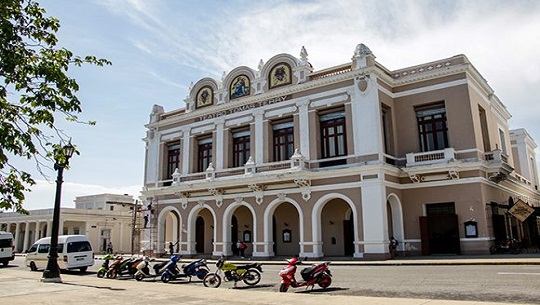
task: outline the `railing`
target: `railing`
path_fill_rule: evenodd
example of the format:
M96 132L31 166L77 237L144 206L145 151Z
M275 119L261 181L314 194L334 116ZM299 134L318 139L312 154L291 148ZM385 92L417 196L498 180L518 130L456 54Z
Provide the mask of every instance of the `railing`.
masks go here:
M352 71L351 66L352 65L345 65L347 66L342 66L327 70L320 71L312 74L308 77L312 80L320 79L337 75Z
M417 153L410 153L406 154L406 159L407 161L406 166L408 167L422 165L448 162L452 161L456 159L455 154L455 150L452 148L445 148L447 149L434 151Z

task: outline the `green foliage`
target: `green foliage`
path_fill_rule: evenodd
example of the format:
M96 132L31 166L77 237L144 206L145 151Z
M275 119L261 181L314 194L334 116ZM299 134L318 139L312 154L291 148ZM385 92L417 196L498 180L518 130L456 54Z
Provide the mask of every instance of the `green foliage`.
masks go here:
M47 16L45 10L32 0L0 0L0 157L0 209L13 209L20 213L28 213L23 207L24 195L35 182L29 173L19 170L9 162L9 156L15 156L39 162L40 158L51 161L58 157L52 141L58 142L55 138L66 139L66 135L55 126L55 119L62 117L71 122L81 123L76 115L82 111L80 102L75 94L79 89L77 81L66 74L71 66L79 67L85 63L99 66L110 65L109 61L91 56L81 57L64 48L57 46L58 41L56 35L60 25L59 20L53 17ZM91 126L96 122L86 122Z

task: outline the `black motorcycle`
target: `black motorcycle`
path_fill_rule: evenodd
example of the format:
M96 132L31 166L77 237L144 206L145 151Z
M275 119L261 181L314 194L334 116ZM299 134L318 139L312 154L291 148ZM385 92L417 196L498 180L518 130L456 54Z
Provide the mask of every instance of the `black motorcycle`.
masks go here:
M497 244L493 245L489 248L491 254L518 254L522 252L520 244L517 240L512 238L513 239L508 239L500 242Z

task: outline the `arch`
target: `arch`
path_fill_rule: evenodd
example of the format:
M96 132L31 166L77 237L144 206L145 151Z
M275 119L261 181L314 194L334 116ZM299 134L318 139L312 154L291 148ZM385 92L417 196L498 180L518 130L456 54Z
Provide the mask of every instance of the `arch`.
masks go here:
M268 256L274 256L272 248L274 242L272 233L273 231L273 215L277 207L281 204L286 202L292 204L296 209L298 213L299 217L299 230L300 256L305 256L304 245L304 218L302 209L300 205L294 200L290 198L285 197L283 198L278 198L269 203L264 212L264 253L261 255Z
M213 227L215 228L217 224L217 220L216 213L210 205L206 204L198 204L192 208L188 215L187 222L187 248L186 252L189 254L196 254L195 248L196 234L196 220L199 213L201 211L204 209L208 209L212 216ZM217 230L213 230L213 240L216 241L217 234ZM213 256L215 253L215 245L213 245Z
M166 222L166 218L171 211L177 218L177 220L173 220L173 225L175 228L177 240L181 245L182 239L181 229L183 222L182 217L180 211L176 207L172 206L166 206L160 211L158 215L156 229L157 227L157 252L161 253L165 252L165 237L166 233L165 230Z
M403 249L405 236L404 233L403 214L403 210L401 202L399 198L396 194L392 193L387 196L387 203L390 207L390 211L387 211L387 214L391 215L392 227L392 232L388 232L391 234L400 242L398 248Z
M235 211L238 207L243 206L247 208L251 213L253 221L253 237L252 241L253 245L257 245L257 230L258 230L256 214L255 209L245 201L236 201L227 206L224 212L223 217L222 236L222 240L224 244L223 249L223 255L230 255L229 251L231 243L232 243L230 229L233 215ZM255 252L255 246L253 251Z
M340 199L344 201L349 205L353 218L354 246L355 244L354 253L354 257L360 256L358 245L359 245L358 230L358 211L352 200L348 197L342 194L338 193L330 193L321 197L315 204L312 211L312 235L314 239L314 251L313 255L316 257L320 257L323 256L322 247L322 227L320 222L321 218L322 211L324 207L330 200L335 199ZM350 217L350 215L345 215L345 217Z

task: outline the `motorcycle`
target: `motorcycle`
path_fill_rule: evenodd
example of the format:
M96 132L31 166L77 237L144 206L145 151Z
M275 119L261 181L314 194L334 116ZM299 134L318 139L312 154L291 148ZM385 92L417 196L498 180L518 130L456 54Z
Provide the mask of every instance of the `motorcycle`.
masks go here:
M221 274L223 271L225 281L234 281L234 287L236 287L238 281L242 281L249 286L253 286L259 283L261 279L262 267L260 263L255 263L243 265L236 265L232 263L228 263L221 257L216 264L218 270L214 273L209 273L204 277L203 282L204 286L207 287L215 288L219 287L222 281Z
M165 265L164 270L161 276L161 281L165 283L169 282L171 280L179 278L188 278L190 283L192 276L196 276L198 278L202 280L209 272L205 259L200 259L187 264L182 265L180 270L177 265L178 260L179 261L180 257L176 255L172 255L168 263Z
M520 244L516 239L512 238L513 239L508 239L501 242L495 245L492 245L489 250L491 254L507 254L509 253L514 254L518 254L522 252Z
M130 257L132 258L122 259L118 263L116 259L105 274L107 278L112 279L116 278L117 276L128 275L133 277L137 270L136 267L141 261L142 263L143 258Z
M164 270L165 265L168 263L167 261L154 264L151 269L155 272L151 273L150 268L150 262L154 261L155 260L148 258L150 257L145 256L143 260L140 264L137 265L137 271L134 276L137 281L141 281L145 278L149 277L153 277L154 278L161 275Z
M101 266L98 270L97 275L97 277L102 278L104 277L106 273L109 268L109 262L115 257L111 254L108 254L103 257L103 259L104 261Z
M321 288L325 289L330 286L332 281L331 272L328 267L331 262L325 262L320 264L316 264L310 267L305 268L300 272L304 281L302 282L297 282L295 278L295 273L298 265L303 264L296 257L286 260L289 264L287 266L283 267L279 273L282 279L280 285L279 292L287 292L290 286L294 288L304 286L313 288L315 284L319 285Z

